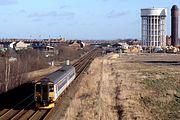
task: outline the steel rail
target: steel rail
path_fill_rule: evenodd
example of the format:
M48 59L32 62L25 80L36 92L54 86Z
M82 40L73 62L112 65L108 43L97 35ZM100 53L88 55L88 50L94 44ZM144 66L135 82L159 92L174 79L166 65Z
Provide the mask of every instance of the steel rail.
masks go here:
M28 111L28 107L32 106L34 102L33 100L32 102L31 102L24 108L11 118L11 120L17 120L24 114Z
M9 118L18 112L18 110L15 110L19 107L20 107L31 98L34 94L32 94L30 95L21 101L12 108L7 111L0 116L0 119L8 119Z

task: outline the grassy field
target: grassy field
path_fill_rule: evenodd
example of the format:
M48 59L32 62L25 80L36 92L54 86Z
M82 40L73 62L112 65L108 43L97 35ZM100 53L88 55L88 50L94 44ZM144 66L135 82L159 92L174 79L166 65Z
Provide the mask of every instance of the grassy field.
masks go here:
M117 54L109 54L102 57L100 57L94 60L86 74L84 74L80 84L78 85L79 89L76 93L63 117L61 116L62 119L67 120L72 120L91 119L114 120L120 120L118 119L127 120L180 120L180 54L172 55L174 54L121 54L120 56Z
M136 68L142 79L140 80L138 84L143 88L144 92L141 92L139 102L148 110L152 117L152 119L174 120L180 119L180 68L179 70L180 64L180 55L166 54L149 54L145 56L143 53L142 55L138 55L132 56L134 55L129 55L129 57L126 56L126 60L128 60L132 63L137 64L134 68Z
M150 109L151 113L158 119L159 118L167 120L172 119L179 119L180 117L180 74L177 72L173 70L156 69L152 69L152 71L142 71L142 73L146 74L147 78L144 79L143 83L148 91L153 91L153 94L148 96L141 97L141 102L143 102L145 106L149 109Z

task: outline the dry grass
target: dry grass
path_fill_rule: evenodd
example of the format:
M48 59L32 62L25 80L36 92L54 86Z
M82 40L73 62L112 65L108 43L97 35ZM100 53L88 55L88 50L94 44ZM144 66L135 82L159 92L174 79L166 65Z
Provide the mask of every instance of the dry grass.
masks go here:
M87 75L85 75L80 84L80 88L73 99L66 113L66 116L62 119L67 120L73 120L75 119L80 120L84 119L113 120L123 119L124 120L143 120L180 119L180 78L179 61L180 55L156 54L124 54L120 55L114 54L108 54L108 55L94 60L89 69ZM176 65L173 64L176 63Z
M88 72L87 79L84 78L81 83L80 86L81 86L78 92L76 93L75 98L70 105L70 107L68 109L64 119L68 120L75 119L92 119L96 117L97 116L97 112L96 108L97 104L97 92L98 86L97 82L101 79L100 78L98 74L94 74L96 73L95 69L91 69L93 67L93 68L96 67L98 71L100 67L93 66L95 65L95 64L93 64L90 66L90 70ZM97 65L100 65L100 63L96 61L93 62ZM94 75L94 77L90 77L88 76Z
M174 71L169 70L167 71L163 69L159 69L157 70L162 71L158 73L154 72L149 73L145 72L148 74L150 74L143 82L147 90L149 90L153 91L153 94L148 96L144 95L141 100L144 104L146 106L150 109L151 109L151 113L154 115L156 119L168 119L166 120L173 119L180 119L180 79L180 74L178 74L174 75ZM160 76L161 77L156 77L156 76Z
M114 82L112 83L110 82L114 80L109 74L111 74L111 70L108 70L107 67L110 67L107 64L108 61L101 59L96 59L91 65L87 75L85 75L85 79L84 77L82 81L83 81L80 85L81 87L75 96L75 98L72 102L68 110L64 119L67 120L72 120L76 119L80 120L87 119L85 120L92 119L101 119L105 120L118 119L115 110L117 107L115 109L115 103L114 96L115 98L114 88L111 88L110 86L111 84L115 84Z
M143 107L150 113L151 119L161 119L165 120L174 119L180 119L180 91L179 93L180 85L180 73L179 66L171 63L175 62L179 62L180 55L171 55L163 54L165 55L159 54L161 55L155 54L157 55L149 55L146 56L142 55L133 55L125 56L126 60L125 59L126 63L128 61L131 66L134 69L136 69L138 74L133 76L136 80L139 87L140 85L140 90L144 92L140 92L138 100L137 100L141 105ZM152 62L153 61L159 61L157 65L157 62ZM147 61L151 61L151 62L147 62Z

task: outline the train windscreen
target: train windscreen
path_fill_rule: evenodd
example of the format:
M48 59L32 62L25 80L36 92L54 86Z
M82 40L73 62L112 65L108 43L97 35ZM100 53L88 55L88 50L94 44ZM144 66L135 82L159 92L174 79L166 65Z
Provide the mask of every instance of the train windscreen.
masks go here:
M49 87L49 92L54 92L54 88L53 84L50 84Z
M40 84L36 84L36 92L40 92L41 91L41 87Z
M48 100L48 93L49 95L48 90L48 85L42 85L42 100Z

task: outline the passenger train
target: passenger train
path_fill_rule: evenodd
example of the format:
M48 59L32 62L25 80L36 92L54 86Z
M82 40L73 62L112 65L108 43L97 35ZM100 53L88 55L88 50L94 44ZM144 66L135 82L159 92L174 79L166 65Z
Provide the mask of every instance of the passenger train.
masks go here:
M76 76L75 69L76 68L71 65L66 65L64 66L58 70L50 74L46 77L41 79L41 80L35 83L35 95L36 108L42 109L46 109L53 108L55 106L55 102L57 99L70 84L75 78Z

